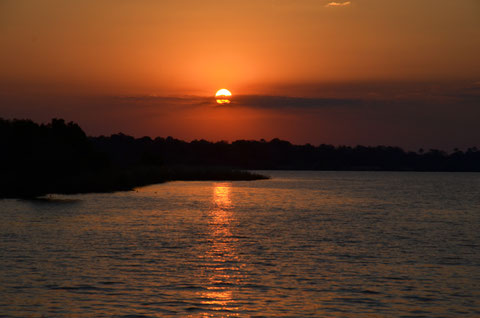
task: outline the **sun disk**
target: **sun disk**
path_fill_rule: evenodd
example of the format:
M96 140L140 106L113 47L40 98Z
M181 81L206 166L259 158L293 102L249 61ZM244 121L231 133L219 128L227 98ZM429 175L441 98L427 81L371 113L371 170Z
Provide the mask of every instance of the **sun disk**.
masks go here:
M219 89L215 95L216 99L216 102L221 105L224 104L228 104L231 102L230 98L232 95L230 91L226 89Z

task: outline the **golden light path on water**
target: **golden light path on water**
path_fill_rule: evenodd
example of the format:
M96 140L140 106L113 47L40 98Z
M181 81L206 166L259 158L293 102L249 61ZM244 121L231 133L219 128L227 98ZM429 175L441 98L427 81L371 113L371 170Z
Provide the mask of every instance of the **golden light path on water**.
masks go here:
M232 210L231 191L231 187L229 183L223 183L219 184L215 184L213 189L212 208L209 214L210 219L208 224L211 244L211 248L207 252L206 257L215 269L211 271L208 279L210 283L206 291L202 291L199 296L202 300L202 304L206 305L213 311L225 311L238 310L239 308L234 305L233 292L222 285L226 286L234 283L235 278L230 273L240 270L236 264L238 257L235 250L235 243L230 230L231 222L234 217L234 213ZM213 315L204 312L203 317L210 317Z

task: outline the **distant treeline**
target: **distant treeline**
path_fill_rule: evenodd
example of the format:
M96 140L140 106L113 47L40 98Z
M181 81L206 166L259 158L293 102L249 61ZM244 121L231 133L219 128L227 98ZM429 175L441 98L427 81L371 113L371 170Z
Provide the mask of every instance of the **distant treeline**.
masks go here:
M203 140L195 140L191 142L187 142L169 137L165 138L159 137L153 139L149 137L135 138L121 133L105 137L89 137L97 150L107 154L116 165L148 164L157 165L179 165L225 166L243 169L266 170L356 170L389 171L480 171L480 151L476 148L471 148L464 152L457 150L450 154L441 150L433 149L427 151L407 152L398 147L384 146L369 147L363 146L350 147L346 146L336 146L323 144L318 146L308 145L294 145L287 141L276 139L270 141L240 140L230 143L222 141L218 142L211 142Z
M277 169L306 170L380 170L405 171L480 171L480 151L473 147L464 152L459 150L449 154L443 151L432 149L427 151L407 152L398 147L381 146L373 147L358 146L354 147L325 145L294 145L287 141L276 139L269 141L239 140L231 143L200 140L187 142L172 138L136 138L119 133L108 137L88 137L77 124L54 118L49 124L38 124L28 120L0 120L0 197L23 195L27 196L58 192L65 193L111 191L129 189L136 186L171 180L241 180L258 179L262 176L242 172L234 169L256 169L260 170Z

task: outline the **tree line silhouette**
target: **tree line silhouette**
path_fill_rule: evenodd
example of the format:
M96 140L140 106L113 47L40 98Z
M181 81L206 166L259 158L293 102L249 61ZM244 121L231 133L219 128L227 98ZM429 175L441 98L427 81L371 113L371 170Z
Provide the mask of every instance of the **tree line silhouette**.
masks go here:
M358 146L354 147L325 145L294 145L287 141L276 139L270 141L240 140L232 142L211 142L203 140L188 142L169 137L153 139L149 137L135 138L121 133L108 136L88 137L78 125L72 122L67 123L62 119L53 119L49 124L37 124L30 120L10 120L0 119L0 170L2 177L0 183L0 197L36 196L49 193L103 192L130 189L137 186L171 180L249 180L263 177L236 169L268 170L273 169L306 170L361 170L422 171L480 171L480 152L476 147L464 151L457 150L449 154L440 150L432 149L428 151L408 152L398 147L381 146L373 147Z
M149 137L135 138L121 133L109 136L89 137L97 149L103 151L117 165L147 164L160 165L179 165L228 166L242 169L263 170L350 170L373 171L448 171L455 172L480 171L480 151L474 147L464 152L457 149L451 154L436 149L413 151L408 152L399 147L383 146L369 147L360 145L355 147L322 144L317 147L309 144L301 145L294 145L289 142L275 138L270 141L260 140L238 140L231 143L223 141L217 142L211 142L203 140L196 140L188 142L169 137L165 138L159 137L153 139Z

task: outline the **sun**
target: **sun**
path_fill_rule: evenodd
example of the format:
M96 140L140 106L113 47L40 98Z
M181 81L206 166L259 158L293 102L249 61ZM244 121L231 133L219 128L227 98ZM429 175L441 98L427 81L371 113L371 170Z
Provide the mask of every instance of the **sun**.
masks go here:
M216 99L216 102L221 105L224 104L228 104L231 102L231 98L232 94L229 90L225 89L219 89L215 95Z

